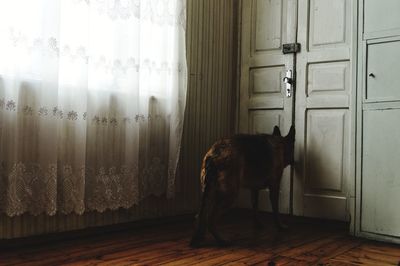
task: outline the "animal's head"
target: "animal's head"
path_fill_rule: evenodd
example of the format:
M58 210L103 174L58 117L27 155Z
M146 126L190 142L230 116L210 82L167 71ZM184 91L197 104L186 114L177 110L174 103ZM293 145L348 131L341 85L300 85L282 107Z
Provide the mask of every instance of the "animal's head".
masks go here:
M277 126L274 127L273 134L275 136L281 137L283 141L284 145L284 165L285 167L290 164L294 164L294 149L295 133L295 129L293 125L290 128L289 132L286 136L282 137L279 127Z

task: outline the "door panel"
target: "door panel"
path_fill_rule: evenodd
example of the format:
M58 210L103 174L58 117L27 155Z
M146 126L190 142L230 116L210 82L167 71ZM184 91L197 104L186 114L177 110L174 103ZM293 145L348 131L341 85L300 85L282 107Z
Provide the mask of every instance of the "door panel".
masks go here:
M352 42L352 25L351 15L355 6L355 1L349 0L299 0L298 21L298 40L304 49L297 56L297 77L295 122L296 126L296 163L294 179L293 210L295 215L300 215L341 220L348 220L347 201L348 194L347 185L351 176L350 166L351 154L351 114L353 109L350 79L352 72L351 66Z
M400 124L400 109L372 109L363 111L363 154L362 171L363 175L362 190L361 213L361 230L365 232L375 233L393 236L400 236L400 214L399 210L400 194L400 170L398 172L400 143L400 129L398 125Z
M396 0L383 0L378 1L374 0L365 0L364 13L364 29L365 39L369 38L384 37L398 35L400 34L400 1Z
M249 114L249 131L252 133L256 134L260 134L271 131L270 127L272 126L270 125L276 125L280 127L280 126L284 124L284 118L282 115L282 111L278 110L274 111L275 110L252 110Z
M323 190L340 193L343 191L343 177L347 174L346 163L348 159L346 156L348 153L345 149L347 145L346 141L347 117L347 110L339 109L332 110L316 109L308 110L307 121L307 135L305 155L306 167L306 186L309 193L317 192Z
M288 131L292 122L292 98L287 98L283 82L283 78L287 69L293 69L293 54L287 55L282 55L282 43L295 42L296 30L296 0L247 0L242 2L242 12L241 71L239 113L239 131L243 133L272 133L273 127L278 124L283 134ZM288 213L290 209L290 171L285 170L281 185L280 206L281 212ZM260 196L260 209L271 210L268 197L268 191L263 191ZM239 200L239 205L250 207L250 197L248 191L242 191Z
M347 0L311 0L309 3L309 7L310 21L308 41L310 50L319 49L323 49L329 47L336 47L339 45L346 45L346 41L348 40L348 28L346 25L348 22L347 16L348 6Z
M307 216L340 220L346 220L346 195L345 190L346 180L349 176L349 158L348 127L348 109L309 109L307 112L305 141L304 160L305 164L304 171L304 175L305 181L303 194L304 202L304 210L303 215Z
M348 98L349 92L349 61L340 61L336 62L321 62L310 64L308 66L308 78L307 94L308 98L311 98L320 96L324 97L328 94L338 96L340 95Z
M371 43L367 45L367 72L368 76L367 81L366 101L391 101L400 100L400 92L398 84L393 78L398 76L400 66L400 62L398 56L393 56L398 54L400 50L400 41L392 41L386 42Z
M277 109L284 109L284 99L282 81L285 69L285 65L281 65L279 66L272 66L255 68L251 68L249 72L249 92L248 109L263 109L266 105L270 109L276 108Z
M282 1L280 0L265 1L261 0L253 1L252 14L254 14L253 19L254 19L253 24L253 32L256 33L252 35L254 42L254 46L252 50L252 54L259 52L262 52L274 50L280 50L282 42L282 22L286 21L286 17L284 13Z

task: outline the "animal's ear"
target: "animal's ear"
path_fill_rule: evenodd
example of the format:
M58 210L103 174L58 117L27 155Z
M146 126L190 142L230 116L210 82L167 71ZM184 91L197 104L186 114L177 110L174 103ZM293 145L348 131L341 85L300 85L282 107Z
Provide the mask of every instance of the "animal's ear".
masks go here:
M273 133L274 136L281 136L281 134L280 130L278 126L274 126Z
M294 140L295 136L295 129L293 125L290 127L290 129L288 135L285 137L291 140Z

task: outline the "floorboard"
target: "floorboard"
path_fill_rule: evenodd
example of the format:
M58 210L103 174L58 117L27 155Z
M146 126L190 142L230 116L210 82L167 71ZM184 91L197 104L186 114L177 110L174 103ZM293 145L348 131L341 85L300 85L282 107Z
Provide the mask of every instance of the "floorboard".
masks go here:
M62 265L76 266L103 265L171 265L175 266L184 265L327 265L400 265L400 246L355 238L347 235L347 225L342 223L311 219L291 217L282 217L291 228L284 232L277 231L273 225L271 215L263 213L264 229L260 230L253 230L251 223L251 212L235 210L223 218L219 226L221 233L232 242L231 246L223 248L217 246L212 237L208 235L200 248L194 249L188 246L193 228L191 219L169 220L165 224L159 223L141 227L127 227L119 231L110 231L99 229L92 235L74 233L74 238L67 238L52 236L50 241L46 242L44 236L39 243L26 239L9 241L13 244L8 246L6 241L0 240L0 266L7 265L27 265L31 266Z

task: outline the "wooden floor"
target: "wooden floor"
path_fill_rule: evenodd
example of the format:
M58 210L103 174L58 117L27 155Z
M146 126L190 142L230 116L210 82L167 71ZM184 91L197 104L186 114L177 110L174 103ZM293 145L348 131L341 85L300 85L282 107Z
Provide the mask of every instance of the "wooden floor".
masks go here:
M160 265L400 265L400 246L358 239L348 236L344 224L304 219L284 217L291 229L282 233L276 231L271 223L271 217L266 214L262 214L266 224L264 230L255 232L251 229L250 216L248 212L236 211L224 218L221 230L233 242L232 246L225 248L218 248L211 237L206 238L204 247L193 249L187 246L192 232L192 221L184 220L166 223L161 225L127 227L123 231L105 233L100 231L97 235L87 236L64 240L53 240L48 243L37 244L31 245L36 241L0 241L0 265ZM18 248L14 245L24 243L26 245Z

